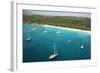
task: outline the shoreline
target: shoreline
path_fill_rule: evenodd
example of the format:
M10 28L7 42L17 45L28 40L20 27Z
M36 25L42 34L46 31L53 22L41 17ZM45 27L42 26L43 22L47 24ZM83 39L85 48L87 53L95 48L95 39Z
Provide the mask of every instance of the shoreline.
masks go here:
M47 25L43 25L46 27L50 27L63 29L68 30L78 31L82 32L80 31L84 32L91 33L91 31L89 31L78 29L65 27L55 26Z

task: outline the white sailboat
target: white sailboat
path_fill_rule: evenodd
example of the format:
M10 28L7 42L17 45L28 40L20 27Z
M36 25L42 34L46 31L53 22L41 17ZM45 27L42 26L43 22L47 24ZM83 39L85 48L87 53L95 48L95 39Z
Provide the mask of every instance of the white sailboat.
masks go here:
M46 29L45 31L44 29L43 33L47 33Z
M51 54L49 58L50 60L55 58L59 55L58 54L56 51L56 45L54 40L54 48L52 56Z
M31 41L32 39L28 33L28 39L27 37L26 41Z
M82 42L80 48L83 49L84 48L82 38L81 41ZM82 30L81 31L83 34Z
M60 31L57 31L56 34L60 34Z
M31 29L34 31L37 29L35 28Z
M72 40L67 40L67 43L70 43L71 41Z
M47 33L47 31L45 25L47 24L44 24L43 27L43 33Z
M83 46L83 45L81 45L81 49L85 48Z

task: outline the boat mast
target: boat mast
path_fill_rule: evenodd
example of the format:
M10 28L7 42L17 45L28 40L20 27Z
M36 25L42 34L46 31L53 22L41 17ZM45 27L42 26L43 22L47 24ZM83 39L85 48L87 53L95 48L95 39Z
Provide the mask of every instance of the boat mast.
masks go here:
M54 55L56 52L56 44L54 39Z
M81 37L81 49L83 49L83 42ZM82 35L83 35L83 31L81 30Z
M28 33L28 38L30 38L30 33Z

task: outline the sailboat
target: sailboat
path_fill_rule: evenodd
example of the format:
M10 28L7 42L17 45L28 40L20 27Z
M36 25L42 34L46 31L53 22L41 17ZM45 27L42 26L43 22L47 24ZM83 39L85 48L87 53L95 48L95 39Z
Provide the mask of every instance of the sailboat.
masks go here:
M49 58L50 60L56 58L58 56L58 52L56 52L56 45L54 40L54 48L52 56L51 54Z
M44 29L43 33L47 33L46 29L45 31Z
M72 40L67 40L67 43L70 43L71 41Z
M82 38L81 41L82 43L80 47L82 50L84 48ZM82 33L82 30L81 31Z
M43 33L47 33L46 27L44 26L47 24L44 24L43 26L42 24L43 32Z
M81 49L85 48L83 46L83 45L81 45Z
M27 37L26 41L31 41L32 39L28 33L28 39Z
M60 34L60 31L57 31L56 34Z

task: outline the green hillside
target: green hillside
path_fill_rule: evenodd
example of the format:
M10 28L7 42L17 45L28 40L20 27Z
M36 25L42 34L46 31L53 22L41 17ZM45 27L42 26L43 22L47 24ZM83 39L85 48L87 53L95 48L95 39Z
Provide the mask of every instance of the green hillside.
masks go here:
M23 23L32 23L45 24L56 26L66 27L80 29L85 30L89 30L90 32L91 28L91 22L90 18L80 17L66 16L48 16L34 15L30 15L32 16L27 15L23 15Z

